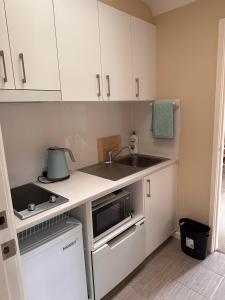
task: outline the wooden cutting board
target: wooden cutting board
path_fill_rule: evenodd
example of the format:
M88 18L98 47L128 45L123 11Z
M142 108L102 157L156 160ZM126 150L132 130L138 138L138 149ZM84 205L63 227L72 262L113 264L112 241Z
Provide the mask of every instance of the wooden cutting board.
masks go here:
M122 146L122 140L120 135L116 135L107 137L99 138L98 137L97 144L98 152L98 156L99 162L103 162L108 160L108 152L112 150L114 155L117 153L118 153Z

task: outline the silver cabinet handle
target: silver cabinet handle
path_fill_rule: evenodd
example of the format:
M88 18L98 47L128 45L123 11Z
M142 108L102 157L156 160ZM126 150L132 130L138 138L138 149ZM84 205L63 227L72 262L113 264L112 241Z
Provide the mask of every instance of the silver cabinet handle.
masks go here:
M140 89L139 78L137 78L135 79L136 83L136 97L139 97L140 93Z
M100 74L96 74L96 76L98 87L98 91L97 96L100 97L101 95L101 91L100 78Z
M110 76L108 75L106 75L106 77L108 88L107 97L110 97L111 95L110 82Z
M22 52L21 54L20 52L19 57L21 60L22 66L22 70L23 74L22 83L26 83L27 82L26 77L25 66L24 61L24 57Z
M147 180L148 186L148 190L147 197L151 197L151 183L149 179Z
M2 49L0 52L0 56L2 59L3 67L4 75L3 80L4 82L8 82L7 75L6 65L5 61L4 52Z

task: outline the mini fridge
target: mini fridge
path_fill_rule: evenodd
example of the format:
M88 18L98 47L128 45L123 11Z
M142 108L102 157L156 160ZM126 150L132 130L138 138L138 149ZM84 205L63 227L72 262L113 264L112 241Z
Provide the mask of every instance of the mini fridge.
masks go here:
M55 225L51 226L46 221L42 228L38 227L34 227L33 232L28 232L22 234L25 236L20 237L19 241L21 254L23 279L25 295L26 300L88 300L85 266L82 233L82 224L73 218L68 218L59 222Z

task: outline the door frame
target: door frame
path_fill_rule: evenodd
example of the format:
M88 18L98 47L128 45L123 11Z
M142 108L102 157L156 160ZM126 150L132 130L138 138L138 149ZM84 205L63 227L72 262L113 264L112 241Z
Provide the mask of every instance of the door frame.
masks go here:
M221 19L219 22L219 39L218 44L217 65L216 88L214 119L213 147L212 161L211 182L210 205L209 219L209 223L211 228L211 236L210 251L213 252L218 248L219 217L220 202L221 196L222 179L223 163L224 143L225 125L225 19Z
M0 282L1 290L0 295L1 299L8 300L16 299L19 300L24 300L24 295L22 279L22 272L20 255L18 242L17 239L16 228L14 220L14 216L9 183L3 142L1 128L1 123L0 125L0 187L1 191L0 196L0 211L5 213L6 222L6 226L0 230ZM4 259L2 252L2 245L9 242L12 243L5 245L10 247L8 249L16 249L16 251L13 250L12 256Z

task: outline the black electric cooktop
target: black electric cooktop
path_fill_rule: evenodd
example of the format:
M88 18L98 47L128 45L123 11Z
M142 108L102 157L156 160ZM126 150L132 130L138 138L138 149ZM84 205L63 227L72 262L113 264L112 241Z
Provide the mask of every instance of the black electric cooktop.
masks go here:
M36 185L32 183L29 183L24 185L11 189L11 193L14 211L15 215L21 219L25 219L47 210L62 204L68 202L69 200L59 195L53 193Z

